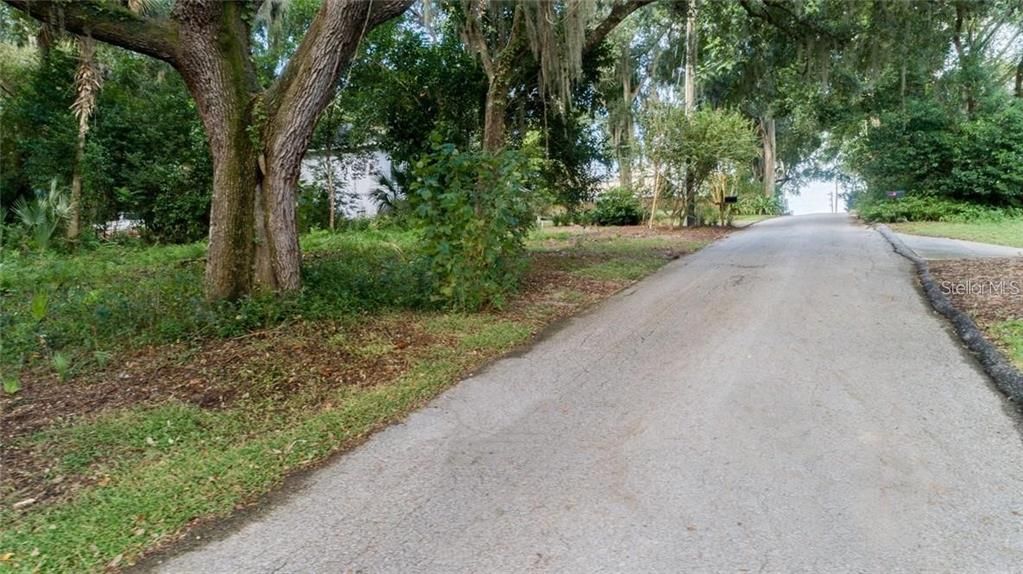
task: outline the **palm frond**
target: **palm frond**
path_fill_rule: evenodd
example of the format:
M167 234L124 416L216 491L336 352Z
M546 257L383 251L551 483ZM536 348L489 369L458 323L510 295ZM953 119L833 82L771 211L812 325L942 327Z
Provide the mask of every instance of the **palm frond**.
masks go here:
M80 134L88 131L88 121L95 109L97 97L102 84L102 74L96 56L96 44L92 38L80 35L77 39L78 57L78 65L75 76L75 84L76 98L71 107L79 123Z

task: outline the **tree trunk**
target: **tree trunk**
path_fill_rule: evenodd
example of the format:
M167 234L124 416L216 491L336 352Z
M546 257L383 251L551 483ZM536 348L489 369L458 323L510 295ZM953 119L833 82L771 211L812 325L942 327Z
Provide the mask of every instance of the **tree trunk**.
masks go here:
M682 222L685 227L696 227L699 223L696 212L696 197L695 188L692 178L687 176L685 183L684 209Z
M495 153L501 150L504 145L506 119L508 100L508 83L506 79L499 77L495 77L489 81L485 104L484 119L484 128L483 147L485 151Z
M619 181L620 185L627 189L632 189L632 170L631 137L632 133L631 114L631 107L633 92L631 83L632 73L630 67L629 51L626 46L622 51L621 63L622 95L622 105L621 132L617 143L620 174Z
M696 98L696 66L697 34L696 23L697 25L697 0L690 0L687 16L686 30L685 75L685 108L687 116L691 114L695 108Z
M697 44L697 0L690 0L688 8L686 29L685 78L685 112L687 117L691 117L695 110L696 98L696 56ZM686 227L696 227L697 223L695 210L696 204L695 191L690 170L686 168L683 179L683 212L681 220L681 224Z
M60 3L59 15L50 2L2 0L45 23L54 23L58 14L62 28L168 62L181 73L196 104L205 129L213 161L214 182L205 287L209 299L237 298L259 287L285 291L300 288L300 255L297 230L295 193L302 160L318 117L334 95L340 74L350 62L364 33L407 10L413 0L324 0L298 46L271 87L264 91L257 80L250 42L253 3L210 0L178 0L167 19L136 14L120 3L84 0Z
M75 242L80 238L81 227L82 166L86 141L86 131L80 128L78 131L72 176L66 236L71 242Z
M620 171L619 178L619 182L620 186L626 189L632 189L633 184L633 180L630 149L631 142L629 134L630 127L626 125L623 129L620 137L618 158Z
M776 170L776 126L775 119L770 117L762 117L761 122L762 154L763 154L762 178L763 192L766 197L770 198L774 196L775 192L776 180L775 176Z
M201 11L194 20L186 20L179 31L182 37L180 60L177 65L195 101L207 135L213 163L213 188L205 282L205 292L209 299L233 299L249 294L259 285L275 287L269 260L263 204L260 189L262 185L258 131L252 120L259 92L255 72L247 57L248 27L234 12L240 9L240 4L224 3L211 12Z
M652 229L654 226L655 218L657 210L657 204L659 196L660 184L660 165L658 161L653 161L653 195L651 205L651 211L648 224L648 228Z

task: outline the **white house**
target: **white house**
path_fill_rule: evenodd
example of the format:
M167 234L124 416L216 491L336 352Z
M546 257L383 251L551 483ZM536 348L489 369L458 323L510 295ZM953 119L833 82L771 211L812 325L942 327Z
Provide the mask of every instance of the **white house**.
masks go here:
M310 150L301 163L300 181L326 187L329 181L327 175L328 165L333 168L333 184L336 191L336 203L339 213L347 218L372 217L377 214L377 204L373 197L373 191L380 187L378 178L381 174L389 179L392 175L390 158L382 151L369 151L362 153L333 154L329 159L326 153L321 150Z

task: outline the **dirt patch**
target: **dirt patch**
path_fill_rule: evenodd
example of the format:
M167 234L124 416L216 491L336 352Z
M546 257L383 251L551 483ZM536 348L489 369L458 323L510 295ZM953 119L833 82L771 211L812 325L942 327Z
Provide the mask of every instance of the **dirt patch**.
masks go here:
M941 289L957 308L971 315L981 329L1003 321L1023 319L1023 258L987 258L982 259L938 261L930 262L930 270Z
M417 355L436 342L435 338L396 316L348 328L332 322L293 324L251 333L234 339L208 342L191 347L181 344L151 347L116 358L116 366L62 382L53 374L39 370L23 373L24 391L0 400L0 465L5 469L0 482L0 492L4 498L21 500L33 497L38 503L73 490L96 477L82 475L55 482L48 479L48 472L56 463L44 447L27 440L38 431L65 426L128 407L143 407L177 401L209 409L222 409L243 401L256 401L270 409L275 404L294 406L294 397L300 395L305 404L316 405L341 387L376 385L395 379L408 369Z

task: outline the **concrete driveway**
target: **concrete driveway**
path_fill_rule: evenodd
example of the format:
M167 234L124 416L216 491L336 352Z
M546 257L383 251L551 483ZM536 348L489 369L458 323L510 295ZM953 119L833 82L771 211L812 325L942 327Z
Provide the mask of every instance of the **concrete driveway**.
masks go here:
M1023 570L1023 442L1008 408L917 292L909 262L894 254L884 238L842 216L801 216L766 221L672 264L521 354L501 361L303 481L290 495L210 543L166 560L156 568L168 572L1018 572Z

